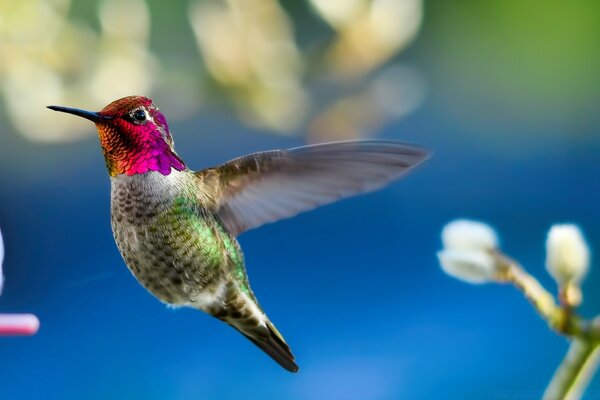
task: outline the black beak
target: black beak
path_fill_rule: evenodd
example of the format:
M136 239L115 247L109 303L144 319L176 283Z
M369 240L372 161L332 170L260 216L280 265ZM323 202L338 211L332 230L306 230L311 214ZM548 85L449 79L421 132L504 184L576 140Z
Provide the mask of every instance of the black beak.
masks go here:
M80 109L66 107L60 106L48 106L49 109L56 111L63 112L71 114L90 120L95 123L103 121L110 120L111 117L101 115L96 112L93 112Z

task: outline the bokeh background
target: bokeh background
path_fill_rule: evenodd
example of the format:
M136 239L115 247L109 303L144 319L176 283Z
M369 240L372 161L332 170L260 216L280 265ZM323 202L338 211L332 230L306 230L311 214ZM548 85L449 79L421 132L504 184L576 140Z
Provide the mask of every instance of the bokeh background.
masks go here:
M41 330L32 338L0 338L0 398L29 399L218 399L239 398L286 399L482 399L539 397L567 349L567 342L550 331L516 290L495 285L469 286L442 274L436 259L441 227L452 218L467 217L487 221L498 229L505 251L518 259L550 289L556 289L544 269L545 232L553 222L579 222L596 254L600 246L600 135L600 3L593 0L491 0L422 1L418 0L199 0L172 2L153 0L0 0L0 224L6 244L5 289L0 301L0 312L33 312L41 319ZM230 328L194 310L170 310L146 293L127 271L114 244L109 224L109 182L92 124L44 109L50 103L98 110L113 99L130 94L149 94L167 116L181 156L197 170L249 152L345 138L378 137L418 143L434 150L434 157L404 180L378 192L340 202L242 235L250 278L261 303L291 345L301 369L297 376L285 372ZM584 285L583 315L600 313L600 267L596 261ZM591 382L590 393L600 394L599 378Z

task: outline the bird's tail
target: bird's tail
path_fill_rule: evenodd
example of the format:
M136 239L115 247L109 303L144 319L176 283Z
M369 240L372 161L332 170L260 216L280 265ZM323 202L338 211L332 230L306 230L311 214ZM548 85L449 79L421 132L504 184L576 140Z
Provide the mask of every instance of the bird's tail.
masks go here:
M279 332L271 322L267 321L265 325L259 326L250 331L246 330L244 331L235 326L234 327L253 343L267 354L282 367L288 371L296 373L299 369L291 350Z
M232 326L268 355L275 361L285 369L291 372L297 372L299 368L289 347L277 329L269 320L256 301L253 295L240 290L236 285L230 285L224 295L222 301L216 303L211 307L205 309L208 313Z

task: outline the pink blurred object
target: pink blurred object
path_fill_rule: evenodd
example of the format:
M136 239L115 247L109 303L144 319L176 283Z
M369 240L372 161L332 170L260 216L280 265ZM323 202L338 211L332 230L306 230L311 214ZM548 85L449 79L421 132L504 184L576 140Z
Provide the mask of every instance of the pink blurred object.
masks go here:
M37 317L32 314L0 314L0 336L33 335L38 331L40 323ZM4 279L2 272L2 265L4 254L4 249L1 231L0 234L0 293L1 295Z
M3 287L4 279L2 271L2 267L4 256L4 247L2 235L0 230L0 295L1 295Z
M33 335L38 331L40 323L37 317L32 314L0 314L0 336L10 336Z

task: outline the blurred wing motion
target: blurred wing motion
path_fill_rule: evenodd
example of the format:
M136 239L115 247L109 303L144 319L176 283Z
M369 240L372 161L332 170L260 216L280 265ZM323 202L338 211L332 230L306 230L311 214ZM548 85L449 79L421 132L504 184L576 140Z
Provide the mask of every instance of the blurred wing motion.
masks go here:
M360 193L372 191L382 187L389 182L402 176L429 156L426 150L396 142L367 140L326 143L283 150L261 152L234 159L218 167L197 172L198 177L216 193L216 212L228 230L235 235L267 223L294 216L302 212Z

